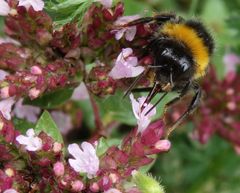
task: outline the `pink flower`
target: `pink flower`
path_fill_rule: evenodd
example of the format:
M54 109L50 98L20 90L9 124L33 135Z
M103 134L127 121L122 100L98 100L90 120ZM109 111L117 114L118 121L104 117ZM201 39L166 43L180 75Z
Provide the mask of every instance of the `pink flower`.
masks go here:
M56 162L53 166L53 170L55 175L58 176L63 176L64 174L65 169L64 168L64 164L61 162Z
M27 121L34 123L37 121L39 113L41 112L41 109L37 107L29 105L23 105L23 99L19 99L16 103L13 111L16 116L16 117L21 118L21 119L26 118Z
M19 193L14 189L8 189L3 192L4 193Z
M112 0L96 0L96 2L100 2L105 8L111 8L112 6Z
M223 59L223 61L225 65L226 73L233 71L234 73L236 70L236 65L239 64L240 64L240 57L234 53L229 53L225 55Z
M41 75L42 73L42 71L40 67L38 66L32 66L31 69L30 69L32 74L37 75Z
M9 73L5 71L0 69L0 81L4 80L5 78Z
M5 0L0 0L0 14L1 16L5 16L8 15L9 11L10 13L10 8L8 4Z
M89 99L89 95L86 85L85 86L84 82L81 82L79 86L75 88L71 98L72 100L76 100L76 101L80 100L84 100Z
M76 172L87 173L88 178L91 178L96 175L96 174L99 169L99 159L96 154L96 151L93 145L87 142L83 142L81 145L81 150L80 148L76 143L74 144L70 144L68 147L68 149L69 153L76 159L69 159L69 163L70 165Z
M123 193L117 189L113 188L112 188L106 191L103 192L105 193Z
M26 133L26 136L22 135L17 136L16 139L19 143L26 146L25 148L29 151L37 151L41 149L42 147L42 140L38 137L35 136L35 133L33 129L31 128L32 129L28 129Z
M132 105L133 112L137 120L138 128L138 132L142 132L141 133L147 128L150 123L150 118L156 114L156 108L154 108L146 115L145 115L153 106L153 105L149 103L150 104L143 104L146 98L144 97L142 97L138 98L138 101L134 99L134 97L131 93L130 97Z
M59 111L52 111L51 114L52 117L59 129L60 129L61 133L65 135L73 128L72 121L71 117L67 114L63 113L65 112Z
M84 185L82 181L78 180L76 180L71 183L72 189L74 192L78 192L84 189Z
M120 40L124 35L125 33L125 39L129 41L132 41L134 38L136 34L137 29L136 26L125 27L121 27L121 26L139 18L139 15L135 15L131 16L125 16L118 18L118 19L115 23L116 26L120 26L120 29L114 30L111 32L116 34L115 35L116 40Z
M40 94L40 90L36 89L37 88L33 88L29 90L29 94L28 94L31 99L33 99L37 98Z
M19 0L19 5L17 6L23 6L27 8L28 9L31 5L35 11L42 11L44 7L44 1L40 0Z
M109 74L113 79L119 79L124 78L135 77L139 75L144 71L144 67L140 66L135 66L138 64L138 60L137 57L131 56L133 52L134 51L130 48L125 48L127 49L122 49L122 51L117 58L117 59L114 66Z
M5 119L10 120L11 118L11 110L12 106L15 102L14 98L12 97L1 101L0 102L0 110L2 114Z

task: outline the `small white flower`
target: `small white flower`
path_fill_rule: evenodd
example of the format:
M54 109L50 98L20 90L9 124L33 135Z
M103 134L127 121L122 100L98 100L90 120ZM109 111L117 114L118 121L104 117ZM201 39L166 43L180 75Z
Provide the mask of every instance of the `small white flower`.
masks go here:
M138 98L138 102L134 97L133 94L130 94L130 97L132 105L133 112L137 120L138 128L138 132L142 132L141 133L147 128L151 121L150 118L156 114L156 108L154 108L146 115L145 115L153 106L151 103L145 105L147 106L142 106L145 104L143 104L146 99L147 98L143 97Z
M69 163L70 165L76 172L87 173L88 178L91 178L96 175L96 174L99 169L99 159L96 154L96 151L93 145L87 142L83 142L81 145L81 149L76 143L68 145L68 149L69 153L76 159L69 159Z
M112 188L106 191L103 192L105 193L123 193L117 189L113 188Z
M19 2L18 6L23 6L27 8L28 9L31 5L35 11L42 11L44 7L44 1L40 0L19 0Z
M1 101L0 102L0 110L2 114L5 119L10 120L11 118L11 109L13 105L15 102L14 98L12 97L9 98Z
M8 189L3 192L4 193L19 193L14 189Z
M89 99L89 95L86 85L85 86L84 82L81 82L79 86L75 88L71 98L72 100L76 100L76 101L80 100L84 100Z
M138 61L137 57L131 56L133 54L133 50L130 48L125 48L127 49L122 49L122 51L117 58L115 65L110 72L109 75L110 76L114 79L118 79L125 78L135 77L139 75L144 71L144 67L140 66L137 66L138 62Z
M8 4L5 0L0 0L0 15L3 16L7 16L10 11L10 8Z
M35 133L33 129L28 129L26 133L26 136L22 135L19 135L16 139L19 143L26 146L25 148L29 151L37 151L41 149L42 147L42 140L38 137L35 136Z
M9 73L5 71L0 69L0 81L4 80L7 75L9 75ZM0 42L0 44L1 44L1 43Z

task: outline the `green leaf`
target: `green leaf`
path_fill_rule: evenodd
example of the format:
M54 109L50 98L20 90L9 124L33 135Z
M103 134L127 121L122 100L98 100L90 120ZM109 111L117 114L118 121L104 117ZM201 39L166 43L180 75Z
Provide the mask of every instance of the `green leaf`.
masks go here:
M46 94L39 98L34 100L26 99L24 100L24 104L32 105L34 106L38 106L42 108L49 109L51 109L59 106L63 104L72 96L73 90L68 88L66 89L60 89L56 91L49 93Z
M56 141L62 143L63 143L63 139L61 134L60 131L57 126L53 120L51 116L48 112L49 111L44 111L37 123L35 127L35 129L36 133L40 133L42 131L46 133L50 136Z
M14 118L13 121L15 128L23 134L25 134L28 129L36 127L35 126L35 124L29 122L23 119Z
M120 144L121 140L117 139L107 139L103 137L99 139L97 147L97 151L96 151L98 156L100 156L104 154L107 150L110 147L114 145L117 146Z

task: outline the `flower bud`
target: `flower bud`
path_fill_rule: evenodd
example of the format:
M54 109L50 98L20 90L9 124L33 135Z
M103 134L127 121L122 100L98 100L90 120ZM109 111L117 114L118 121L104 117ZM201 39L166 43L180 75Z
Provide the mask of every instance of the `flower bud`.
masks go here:
M64 175L64 166L62 162L56 162L53 167L54 173L55 175L59 177L60 176Z
M72 185L72 190L76 192L82 191L84 189L84 185L80 180L77 180L73 181L71 185Z
M139 190L143 193L163 193L165 192L163 186L162 186L152 177L148 175L137 171L134 171L132 172L133 180Z

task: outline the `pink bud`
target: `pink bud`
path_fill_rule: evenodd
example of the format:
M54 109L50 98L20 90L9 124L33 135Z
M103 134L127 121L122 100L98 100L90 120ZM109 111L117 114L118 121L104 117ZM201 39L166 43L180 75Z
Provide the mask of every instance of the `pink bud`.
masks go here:
M9 87L5 87L1 89L0 92L1 98L4 99L9 97Z
M62 149L62 144L57 142L56 141L53 145L53 149L54 153L59 153Z
M40 90L36 89L37 88L33 88L29 90L29 96L32 100L33 99L37 98L40 94Z
M236 103L232 101L227 103L227 108L232 111L236 109L237 107Z
M93 192L99 192L99 187L97 183L95 181L94 183L90 185L90 190Z
M40 67L36 66L32 66L31 69L30 69L32 74L37 75L41 75L42 73L42 71Z
M119 179L118 175L114 173L111 173L109 176L109 177L112 182L112 183L116 183Z
M72 185L72 189L73 191L78 192L84 189L84 185L80 180L77 180L73 181L71 185Z
M56 176L60 176L64 175L64 166L62 162L56 162L53 167L54 173Z
M171 142L168 140L160 140L155 144L155 148L161 151L161 152L168 151L169 150L171 146Z

